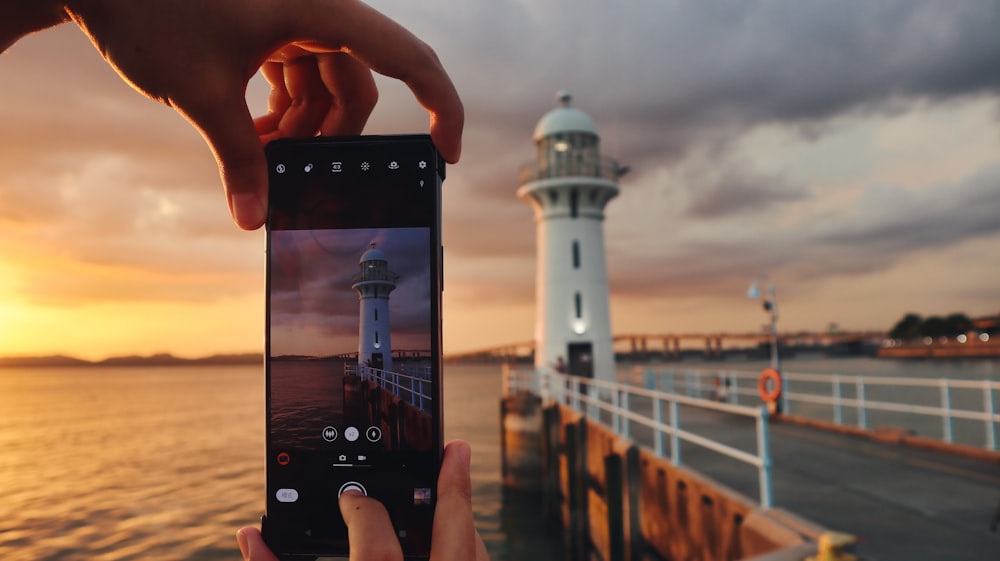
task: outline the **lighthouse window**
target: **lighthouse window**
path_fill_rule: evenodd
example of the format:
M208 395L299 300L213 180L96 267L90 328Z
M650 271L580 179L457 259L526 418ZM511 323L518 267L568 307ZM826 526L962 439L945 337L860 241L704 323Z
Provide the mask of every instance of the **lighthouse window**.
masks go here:
M579 269L580 265L580 250L578 241L574 240L572 244L572 261L574 269Z
M580 293L576 291L575 296L575 314L577 319L582 318L582 297Z
M374 343L377 345L381 344L380 343L379 339L379 335L378 331L375 331L374 336Z
M550 200L552 204L556 204L558 201L558 194L556 190L550 190L549 193Z
M374 308L374 320L377 321L378 321L378 309L376 308Z
M575 190L570 190L570 212L571 218L578 218L578 192Z

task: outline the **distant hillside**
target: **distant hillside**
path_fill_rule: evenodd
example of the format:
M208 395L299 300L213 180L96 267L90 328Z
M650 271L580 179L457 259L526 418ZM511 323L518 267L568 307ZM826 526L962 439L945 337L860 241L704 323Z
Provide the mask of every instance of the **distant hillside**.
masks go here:
M261 354L255 353L233 354L221 354L198 358L182 358L164 353L147 356L141 356L135 355L109 358L99 361L89 361L61 355L45 356L41 357L21 356L0 357L0 367L73 367L96 366L112 367L117 366L174 366L197 365L233 365L262 364L263 358Z
M79 366L91 366L93 363L77 358L60 355L54 355L50 356L20 356L0 357L0 367L56 367Z

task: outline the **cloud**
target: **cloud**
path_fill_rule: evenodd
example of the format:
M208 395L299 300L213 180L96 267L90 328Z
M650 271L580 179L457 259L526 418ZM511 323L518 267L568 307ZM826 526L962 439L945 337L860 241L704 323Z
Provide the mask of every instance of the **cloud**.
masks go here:
M691 185L694 192L687 213L693 218L717 219L726 218L734 214L758 211L762 209L773 209L776 205L786 202L801 201L809 196L802 188L791 186L781 175L767 175L757 172L729 167L709 172L707 177L686 177L686 184Z
M872 185L867 188L854 206L854 212L845 218L828 216L818 224L812 238L815 243L836 247L862 248L865 253L879 259L926 248L946 246L968 239L992 235L1000 233L1000 162L979 170L953 185L937 185L917 190L891 185Z
M460 287L459 304L524 302L533 299L535 224L531 208L516 198L518 168L535 157L531 134L541 116L556 105L552 94L564 87L574 92L574 105L592 115L600 131L602 151L633 169L621 182L621 195L609 204L605 226L611 289L616 297L659 300L743 294L747 275L757 272L806 281L880 273L927 251L944 251L972 240L998 239L998 150L939 145L942 165L923 157L892 163L915 180L881 171L895 140L878 136L884 123L908 117L907 142L936 141L926 114L942 106L993 105L991 117L962 121L972 137L995 143L1000 105L1000 9L997 2L742 2L507 0L483 4L460 0L442 0L431 5L397 0L374 0L374 4L433 45L462 94L467 114L462 163L451 167L443 189L447 284ZM18 286L35 301L67 306L74 298L139 299L144 292L158 298L208 302L227 297L227 290L259 291L263 238L238 231L229 220L213 159L197 133L176 114L135 94L105 65L77 29L65 26L25 39L0 58L0 118L5 123L0 161L0 233L4 238L3 258L37 267ZM367 133L405 133L426 130L427 115L404 85L379 77L381 96ZM254 114L266 108L266 90L258 78L249 87L248 99ZM763 130L779 130L783 144L749 140ZM986 279L963 287L966 294L993 295ZM56 262L71 268L72 276L58 273ZM164 279L178 274L176 291Z

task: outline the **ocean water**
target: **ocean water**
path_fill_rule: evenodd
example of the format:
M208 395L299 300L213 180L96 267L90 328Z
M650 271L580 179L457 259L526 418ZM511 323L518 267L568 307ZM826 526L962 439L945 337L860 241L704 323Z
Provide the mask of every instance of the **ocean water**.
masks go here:
M258 366L211 367L0 369L0 560L238 560L234 533L240 526L257 524L264 507L264 379ZM499 405L501 386L499 365L446 365L444 390L446 439L461 438L471 442L474 515L494 561L563 561L558 537L542 518L537 503L503 492L500 480ZM886 361L870 359L810 360L787 360L786 371L894 376L944 377L1000 380L1000 361ZM703 367L758 369L767 363L727 363L663 364L655 368ZM620 366L622 377L634 372L634 366Z
M239 560L234 534L239 527L257 524L264 507L264 382L260 366L219 367L0 369L0 560ZM559 543L546 530L535 505L518 503L517 498L505 500L500 484L499 401L501 386L499 366L447 366L445 386L445 437L469 440L473 447L472 479L476 521L494 560L559 559Z

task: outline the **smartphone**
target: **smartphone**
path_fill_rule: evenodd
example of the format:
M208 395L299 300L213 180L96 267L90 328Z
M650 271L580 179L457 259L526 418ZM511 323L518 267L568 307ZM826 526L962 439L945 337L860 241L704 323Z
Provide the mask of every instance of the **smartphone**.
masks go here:
M348 555L347 529L338 508L338 496L351 487L379 500L386 507L406 558L429 557L438 473L442 456L441 325L442 260L440 196L445 164L427 135L281 139L266 146L269 173L269 204L267 224L266 381L266 509L261 528L267 545L283 560Z

